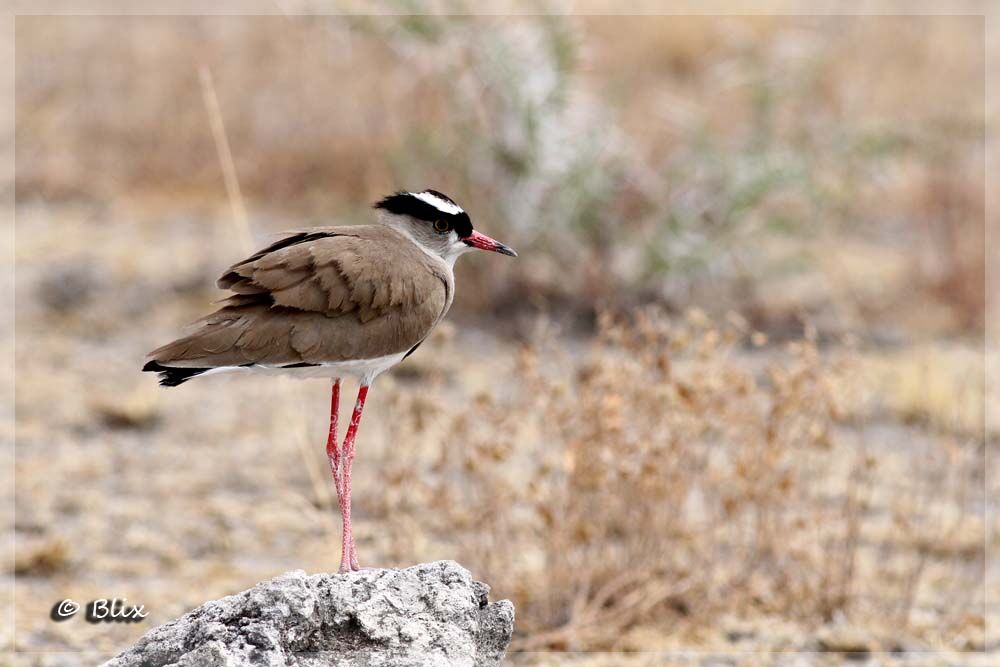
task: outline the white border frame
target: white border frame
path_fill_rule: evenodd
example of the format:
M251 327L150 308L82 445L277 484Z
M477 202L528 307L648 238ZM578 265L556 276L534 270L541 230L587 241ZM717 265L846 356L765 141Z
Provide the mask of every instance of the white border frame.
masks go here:
M612 15L826 15L876 16L883 15L940 16L963 15L984 17L984 72L985 110L985 200L984 204L986 261L985 284L984 372L986 384L984 416L992 400L1000 399L1000 335L995 314L1000 305L1000 296L994 296L999 255L992 242L998 223L995 217L997 160L993 142L992 124L998 121L996 91L990 84L991 75L1000 73L1000 46L995 38L999 8L986 0L773 0L765 11L754 0L625 0L583 0L524 2L513 0L488 0L479 4L476 11L457 11L448 0L427 0L432 14L523 15L552 14ZM14 329L15 164L15 22L18 15L148 15L152 16L249 15L389 15L414 13L407 6L381 10L362 0L325 1L311 0L215 0L211 3L195 0L13 0L0 13L0 62L11 63L0 75L0 96L6 101L0 112L0 201L7 212L7 230L0 239L0 249L4 260L0 283L7 297L3 300L8 322ZM1000 628L991 633L989 597L991 573L990 544L997 529L996 500L989 497L990 458L997 443L988 437L984 449L985 551L984 582L984 651L908 651L909 655L981 657L984 664L1000 650ZM3 469L10 472L1 479L9 486L10 506L1 516L11 528L5 564L8 572L13 572L14 551L15 483L14 396L15 390L14 331L10 331L2 346L4 374L9 380L9 427L6 439L12 446L0 448ZM745 658L751 656L823 655L828 661L836 656L808 651L748 651L680 650L625 653L594 652L586 655L615 655L629 661L642 658L691 661L714 657ZM80 651L18 651L16 647L14 591L16 577L11 573L6 616L11 652L14 657L72 655L87 659L109 657L107 653ZM549 651L519 653L523 655L569 656L574 653ZM893 659L899 656L886 652L871 652L868 657Z

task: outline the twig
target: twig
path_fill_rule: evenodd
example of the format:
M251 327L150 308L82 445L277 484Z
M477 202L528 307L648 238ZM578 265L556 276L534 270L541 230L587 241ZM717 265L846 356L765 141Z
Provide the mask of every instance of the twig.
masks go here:
M237 234L241 237L245 251L251 251L253 246L253 238L230 147L211 72L207 65L200 65L199 74L203 97L221 168Z
M298 449L304 461L316 501L325 510L330 520L330 530L332 535L339 535L338 527L333 520L333 511L336 506L336 500L332 492L328 477L324 473L329 469L324 465L316 465L316 460L313 451L309 446L308 429L304 426L307 421L304 412L297 406L302 406L301 393L287 386L288 391L281 391L286 400L290 398L297 407L298 425L293 433L290 428L286 433L295 440ZM293 380L286 377L279 378L286 383L290 384Z

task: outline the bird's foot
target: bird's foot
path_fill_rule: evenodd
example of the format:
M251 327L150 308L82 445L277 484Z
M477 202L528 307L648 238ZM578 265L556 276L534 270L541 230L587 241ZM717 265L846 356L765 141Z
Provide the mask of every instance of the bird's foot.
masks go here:
M352 540L350 551L350 566L352 570L356 571L362 569L359 564L356 548Z
M353 572L371 570L376 568L362 567L354 565L350 565L342 564L338 570L338 574L344 574L349 572Z

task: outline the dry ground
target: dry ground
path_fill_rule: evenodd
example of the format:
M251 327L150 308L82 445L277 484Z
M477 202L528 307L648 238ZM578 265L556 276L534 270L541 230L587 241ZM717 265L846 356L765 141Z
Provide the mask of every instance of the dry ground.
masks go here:
M529 664L548 664L559 656L538 650L726 651L916 651L913 664L964 664L965 657L921 657L920 651L983 649L984 442L980 351L960 342L874 348L847 341L816 347L735 341L738 329L695 314L607 330L595 341L568 337L550 322L524 343L513 343L474 325L449 323L396 373L379 379L363 424L357 469L357 533L364 563L394 565L455 557L520 606L518 645ZM67 209L22 209L18 222L16 565L17 645L21 651L116 651L156 623L293 567L317 572L337 567L339 533L322 451L327 388L324 382L216 377L167 391L138 371L143 354L208 306L213 272L233 259L225 222L209 217L105 224L101 213ZM117 596L145 604L151 617L141 625L53 624L47 614L55 600ZM610 636L600 631L609 613L629 620ZM632 464L653 469L654 486L630 476ZM39 664L87 664L72 656L38 656ZM615 575L633 568L652 573L630 584ZM535 477L538 464L555 466L559 476ZM621 584L621 594L602 598L596 588ZM582 478L581 455L600 464ZM656 368L660 357L671 363L669 377ZM758 433L758 422L777 429L777 436ZM546 506L561 514L546 528ZM662 442L680 445L662 460ZM474 258L479 271L494 257ZM580 664L606 664L593 655ZM647 593L661 602L643 606Z

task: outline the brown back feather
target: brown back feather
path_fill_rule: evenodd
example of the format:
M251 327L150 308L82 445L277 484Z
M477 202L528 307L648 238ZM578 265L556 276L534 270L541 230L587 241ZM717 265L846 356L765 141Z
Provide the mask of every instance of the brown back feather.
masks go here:
M400 233L381 225L302 230L278 241L229 268L219 279L218 286L235 292L220 309L199 321L193 333L153 351L148 358L163 365L186 367L210 367L253 364L317 363L370 358L405 352L420 342L443 316L451 301L452 279L443 262L430 257Z

